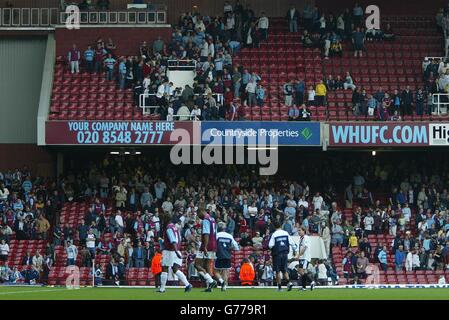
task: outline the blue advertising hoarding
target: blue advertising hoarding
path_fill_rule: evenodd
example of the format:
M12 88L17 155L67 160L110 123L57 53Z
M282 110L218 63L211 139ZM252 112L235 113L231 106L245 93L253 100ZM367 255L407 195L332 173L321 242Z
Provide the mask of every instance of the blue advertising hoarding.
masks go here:
M216 145L259 145L263 144L270 145L276 144L280 146L321 146L321 131L319 122L252 122L248 121L222 122L207 121L201 123L201 144L205 145L209 144Z

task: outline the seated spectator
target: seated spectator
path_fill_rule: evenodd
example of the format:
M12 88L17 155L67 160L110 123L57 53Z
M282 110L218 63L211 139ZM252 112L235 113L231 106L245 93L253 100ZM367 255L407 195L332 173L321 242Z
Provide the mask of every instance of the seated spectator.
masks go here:
M339 74L335 80L335 90L344 89L344 81Z
M383 33L383 39L388 41L392 41L395 40L395 35L390 23L388 23Z
M309 33L308 30L304 30L303 35L301 37L301 44L306 48L310 48L314 47L314 42Z
M326 77L325 84L328 91L335 91L337 89L336 86L336 81L331 74Z
M252 239L253 245L255 249L262 249L263 245L262 246L263 239L264 238L260 236L260 232L256 230L255 235Z
M311 119L311 111L307 108L305 104L302 104L301 109L299 111L299 115L298 120L301 121L310 121Z
M366 40L370 42L383 40L382 39L384 38L384 34L382 30L373 28L366 30L365 36Z
M248 233L244 232L241 235L241 239L239 243L241 247L244 247L253 246L253 243L251 238L249 238Z
M295 121L299 120L300 112L297 106L295 104L291 106L290 106L288 110L288 120L291 121Z
M346 72L345 80L343 84L343 86L345 90L349 89L353 90L357 87L354 84L352 77L349 72Z
M332 32L332 34L330 38L330 47L329 54L331 57L335 56L342 57L343 55L343 49L341 41L341 37L334 32Z

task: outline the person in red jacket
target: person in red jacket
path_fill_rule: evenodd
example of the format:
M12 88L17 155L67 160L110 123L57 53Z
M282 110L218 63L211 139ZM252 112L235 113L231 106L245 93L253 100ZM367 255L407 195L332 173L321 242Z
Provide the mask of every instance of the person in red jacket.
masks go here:
M162 265L161 266L162 255L160 250L157 250L151 262L151 271L155 278L155 284L156 288L159 288L160 286L161 281Z
M255 277L255 271L253 266L246 257L244 260L243 258L242 265L240 271L239 276L242 286L249 286L253 285Z

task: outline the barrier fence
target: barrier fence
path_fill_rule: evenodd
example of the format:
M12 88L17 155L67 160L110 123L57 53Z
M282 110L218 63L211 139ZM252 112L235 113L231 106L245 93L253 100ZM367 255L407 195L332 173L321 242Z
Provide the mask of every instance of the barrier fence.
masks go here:
M57 8L0 8L0 27L30 28L31 27L52 27L65 24L69 17L78 14L78 13L68 13ZM81 25L131 24L166 24L167 20L167 11L162 9L153 10L141 9L132 9L124 11L79 11L79 21Z

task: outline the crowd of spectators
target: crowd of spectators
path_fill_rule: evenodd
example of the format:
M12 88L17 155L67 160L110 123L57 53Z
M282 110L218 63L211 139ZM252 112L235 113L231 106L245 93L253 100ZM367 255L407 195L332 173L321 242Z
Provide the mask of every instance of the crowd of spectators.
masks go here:
M167 42L159 37L151 45L144 41L136 51L136 55L127 57L119 56L117 48L110 38L106 44L103 39L99 39L82 53L75 44L66 56L72 73L80 73L80 64L89 72L104 72L107 80L116 80L121 90L133 88L136 105L144 104L151 107L151 112L160 114L163 119L174 120L172 119L213 120L236 119L242 115L234 101L237 97L244 105L255 106L262 106L265 98L265 90L262 85L260 76L254 72L250 72L242 66L233 66L232 58L242 46L257 47L259 42L268 37L269 18L262 12L260 17L256 18L249 4L245 8L237 1L235 5L225 4L223 17L213 17L194 12L188 12L181 15L178 24L174 26L171 39ZM167 70L171 61L181 61L181 67L190 67L195 70L194 86L187 85L183 88L174 86L167 76ZM139 102L139 96L144 93L148 95L145 101Z
M40 177L32 177L30 171L26 166L21 169L0 172L0 260L4 262L8 260L10 252L10 243L13 233L16 240L47 240L51 238L51 226L65 200L54 180ZM29 267L20 272L15 265L11 270L6 263L2 266L2 281L17 282L24 281L28 283L36 282L41 277L48 273L55 259L53 246L48 245L42 254L38 249L34 252L27 251L21 265Z
M363 55L365 41L373 41L394 40L395 36L391 25L387 24L384 30L371 28L372 29L366 29L364 17L365 17L364 9L356 2L353 7L344 9L344 11L335 16L333 13L326 14L317 6L313 6L306 4L302 13L293 7L287 12L287 18L290 32L298 32L298 21L302 17L303 27L303 31L301 37L301 42L304 47L309 48L320 48L325 59L335 56L341 57L343 52L343 43L346 39L351 42L354 50L354 57L362 57Z
M263 11L258 18L249 5L244 6L237 1L233 6L229 1L224 4L222 16L211 17L195 11L182 14L174 28L171 39L167 41L159 37L151 45L145 41L136 50L136 55L127 57L117 55L118 50L112 39L98 39L82 53L74 44L67 57L72 73L79 72L80 61L89 72L104 72L108 80L116 80L121 90L133 88L135 104L148 106L151 113L159 113L162 119L173 120L245 120L245 106L263 106L267 95L260 76L241 65L233 65L233 56L238 53L241 47L256 47L269 36L269 20ZM363 87L356 86L350 74L333 76L329 74L314 87L307 88L302 80L291 80L283 86L285 105L290 108L288 112L289 120L310 120L311 111L301 105L327 105L327 91L352 89L352 110L346 110L356 116L363 115L379 121L398 121L413 114L420 116L434 112L435 107L432 103L432 93L448 93L447 62L436 59L423 62L425 85L412 93L409 87L388 92L381 88L374 93L367 93ZM300 40L303 46L323 48L324 58L334 55L342 56L343 41L348 40L353 44L355 57L362 57L365 41L395 40L394 31L389 23L384 31L372 29L364 32L364 11L356 3L352 9L347 8L337 16L321 12L319 8L306 5L301 13L293 6L286 14L290 32L298 32L299 21L304 30ZM182 67L190 66L196 70L193 86L177 87L166 76L170 61L184 60ZM144 100L140 101L140 94L148 94ZM441 97L442 102L446 102L447 98Z
M96 255L110 255L112 261L106 266L97 265L96 269L105 270L106 279L124 280L127 268L149 268L160 244L161 229L159 213L163 211L177 216L187 255L188 276L193 279L198 276L192 264L200 242L199 221L195 213L201 208L207 210L217 221L226 223L226 230L237 238L241 247L251 247L253 252L247 259L254 269L254 281L269 283L272 279L271 259L266 253L269 237L273 230L273 220L280 220L283 229L293 235L300 235L301 229L322 237L328 258L321 261L312 261L308 271L318 283L327 283L322 275L324 268L334 284L338 281L335 268L331 264L331 246L347 248L348 252L343 262L343 270L348 279L362 279L366 268L371 262L385 270L392 262L386 260L389 253L395 253L395 270L444 270L449 268L449 218L448 214L449 196L447 189L445 175L433 170L424 172L420 160L407 166L399 163L397 167L388 162L367 161L362 164L358 161L359 172L353 172L354 160L343 159L332 162L332 166L323 161L320 171L304 170L301 180L278 177L258 177L247 167L219 167L209 168L197 167L191 170L166 165L163 160L141 158L129 159L112 156L59 178L58 183L40 178L32 178L27 169L2 173L1 201L2 231L6 224L19 238L22 208L12 206L20 199L29 207L32 217L45 216L54 223L53 234L35 232L22 239L50 239L44 252L28 252L21 263L29 267L22 275L22 281L26 278L28 282L45 279L55 260L55 246L64 245L67 255L67 265L91 266ZM87 201L91 203L80 225L72 227L59 223L58 210L66 201ZM371 248L368 237L374 234L389 234L394 241L385 247ZM7 260L9 235L2 235L0 246L0 260ZM323 184L324 178L330 174L337 181L344 177L343 183ZM354 208L351 219L341 213L345 208ZM108 207L112 207L112 214L106 214ZM292 264L293 273L299 270ZM36 206L39 200L44 206ZM388 195L383 190L391 189ZM13 274L14 267L8 273Z

